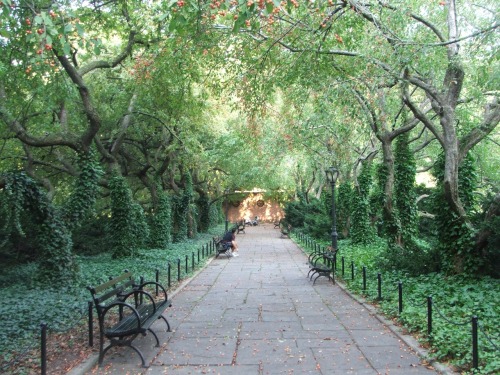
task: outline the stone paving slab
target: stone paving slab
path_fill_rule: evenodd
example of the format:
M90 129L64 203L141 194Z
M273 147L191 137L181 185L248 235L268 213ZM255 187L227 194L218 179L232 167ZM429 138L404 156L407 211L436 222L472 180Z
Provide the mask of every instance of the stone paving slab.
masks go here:
M419 357L401 338L364 306L326 278L319 278L315 285L306 277L309 270L306 256L289 238L280 238L279 231L269 224L246 228L246 233L236 236L240 246L240 257L232 258L220 257L212 261L173 297L173 306L165 311L174 332L167 332L159 320L153 327L160 340L160 347L155 347L152 335L137 338L134 342L145 355L149 368L141 368L139 356L128 348L119 348L106 355L103 367L91 369L88 374L140 374L148 375L171 374L246 374L250 375L279 374L370 374L414 374L418 375L433 374L437 371L421 363Z

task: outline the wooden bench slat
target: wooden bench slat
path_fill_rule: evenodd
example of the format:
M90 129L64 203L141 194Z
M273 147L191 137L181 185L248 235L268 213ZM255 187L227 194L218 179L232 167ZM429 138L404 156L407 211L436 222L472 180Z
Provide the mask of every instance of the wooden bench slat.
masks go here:
M93 287L94 293L97 294L113 286L118 284L127 279L128 279L132 278L132 274L129 270L128 272L124 272L123 274L104 283L96 287Z

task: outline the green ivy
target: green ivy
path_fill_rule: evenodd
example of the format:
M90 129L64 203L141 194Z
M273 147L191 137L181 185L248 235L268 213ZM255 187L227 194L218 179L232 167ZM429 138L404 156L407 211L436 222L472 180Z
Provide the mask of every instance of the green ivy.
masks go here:
M347 238L349 235L351 223L351 218L353 190L352 186L350 182L346 181L339 185L336 203L337 225L340 238Z
M351 238L354 244L366 244L372 242L375 238L375 231L371 224L370 215L370 189L372 182L372 172L371 163L364 163L360 174L358 178L358 188L353 195L352 204Z
M372 194L372 202L371 206L372 216L374 212L376 218L381 217L382 221L380 226L379 235L387 239L391 243L399 243L401 235L401 224L399 219L398 210L395 201L395 194L391 197L387 197L385 193L385 187L388 177L388 171L386 165L380 163L377 167L377 177L378 183L376 186L375 190ZM393 203L391 211L384 209L387 199L392 199ZM376 211L378 207L380 210Z
M401 232L403 243L408 242L412 242L418 234L418 219L416 201L416 187L415 183L416 165L414 155L409 146L409 133L407 132L399 136L396 141L395 160L395 179L394 188L395 202L401 226Z
M184 175L185 187L181 195L175 196L173 200L175 229L174 236L175 242L180 242L185 240L188 238L189 228L189 224L190 204L193 198L193 187L191 174L187 171Z
M72 250L72 242L69 228L61 216L60 211L53 206L44 192L35 181L23 173L4 173L6 183L5 192L7 197L5 201L9 206L10 214L8 218L11 222L10 228L17 230L19 234L24 235L24 231L21 225L20 217L22 210L28 210L33 216L33 220L37 225L37 239L39 250L39 258L38 276L40 280L51 280L68 281L74 279L77 273Z
M198 204L200 214L199 215L199 228L201 232L206 232L210 226L211 225L210 208L209 200L207 196L203 195L198 199L197 206Z
M73 188L73 192L67 202L62 209L62 215L67 224L69 229L72 230L79 226L90 210L94 207L99 191L98 181L103 174L100 164L96 161L95 152L89 152L80 154L79 161L80 172L78 177L75 181Z
M171 199L169 195L159 187L158 190L158 203L152 215L150 229L151 234L150 239L151 246L154 248L166 248L172 241L172 218Z
M441 154L436 163L433 172L438 182L432 198L438 232L439 248L443 255L443 266L449 273L466 272L472 274L478 271L482 266L482 258L477 256L474 251L474 241L475 233L468 223L457 215L450 207L445 198L443 183L444 173L444 155ZM459 196L466 211L470 213L472 209L471 205L474 200L472 194L475 189L475 175L474 164L471 157L467 156L463 163L459 167Z
M108 231L111 241L111 245L114 258L121 258L135 255L138 247L142 246L147 240L149 236L149 229L147 225L142 207L133 200L132 193L125 179L121 176L115 176L110 179L111 216Z

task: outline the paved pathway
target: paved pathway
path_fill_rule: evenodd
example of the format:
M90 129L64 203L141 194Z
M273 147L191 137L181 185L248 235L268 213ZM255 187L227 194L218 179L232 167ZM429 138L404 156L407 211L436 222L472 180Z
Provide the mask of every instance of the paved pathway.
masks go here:
M313 286L306 276L308 271L307 258L290 239L280 237L280 233L269 224L247 228L246 233L237 236L241 257L215 259L173 297L173 307L166 312L174 332L165 332L161 320L155 324L162 344L160 348L153 348L152 334L138 339L133 343L140 344L150 367L142 370L138 355L129 349L121 348L105 356L104 367L87 372L94 374L144 374L148 375L171 374L244 374L253 375L276 374L435 374L436 372L420 363L418 356L397 336L374 316L361 304L350 297L341 289L322 276Z

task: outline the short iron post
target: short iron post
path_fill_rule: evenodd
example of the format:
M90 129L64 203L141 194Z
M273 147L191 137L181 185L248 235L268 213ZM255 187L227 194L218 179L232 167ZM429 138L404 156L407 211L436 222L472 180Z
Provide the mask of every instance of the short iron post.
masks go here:
M335 276L336 260L336 253L334 253L333 258L331 261L332 262L331 266L332 270L331 273L332 271L332 281L334 285L335 283Z
M382 298L382 282L382 278L381 273L379 273L377 274L378 288L378 300L381 300Z
M403 285L401 281L399 281L398 284L398 301L399 308L398 310L400 315L402 313L403 309Z
M140 293L140 295L139 299L141 306L143 303L143 297L144 299L143 293ZM144 276L140 276L140 284L142 285L145 281Z
M363 291L366 292L366 283L367 285L366 278L366 266L363 266L362 270L363 286Z
M167 265L168 281L168 288L172 287L171 286L171 264L169 261Z
M41 375L46 375L47 371L47 324L45 323L41 323Z
M185 258L185 274L189 273L188 272L188 265L189 261L189 257L186 253Z
M88 301L88 328L89 332L88 333L89 343L89 347L93 347L93 331L94 327L93 326L93 303L92 301Z
M191 263L192 267L192 271L194 271L195 267L195 254L196 253L192 252L192 261Z
M354 267L355 269L354 265L354 261L351 261L351 280L354 281Z
M345 271L345 259L343 255L341 258L341 266L342 276L344 279Z
M159 294L159 271L160 273L159 269L156 269L155 274L155 282L156 280L155 291L157 297Z
M200 250L198 247L197 254L197 258L199 264L200 262Z
M472 353L473 363L472 367L477 370L479 368L479 364L478 343L478 317L476 316L472 316Z
M432 296L428 296L427 299L427 331L429 338L431 338L432 332L432 304L433 306Z
M181 262L181 261L179 257L177 260L177 280L180 281L181 275L180 276L181 270L180 270L181 268L180 264Z

